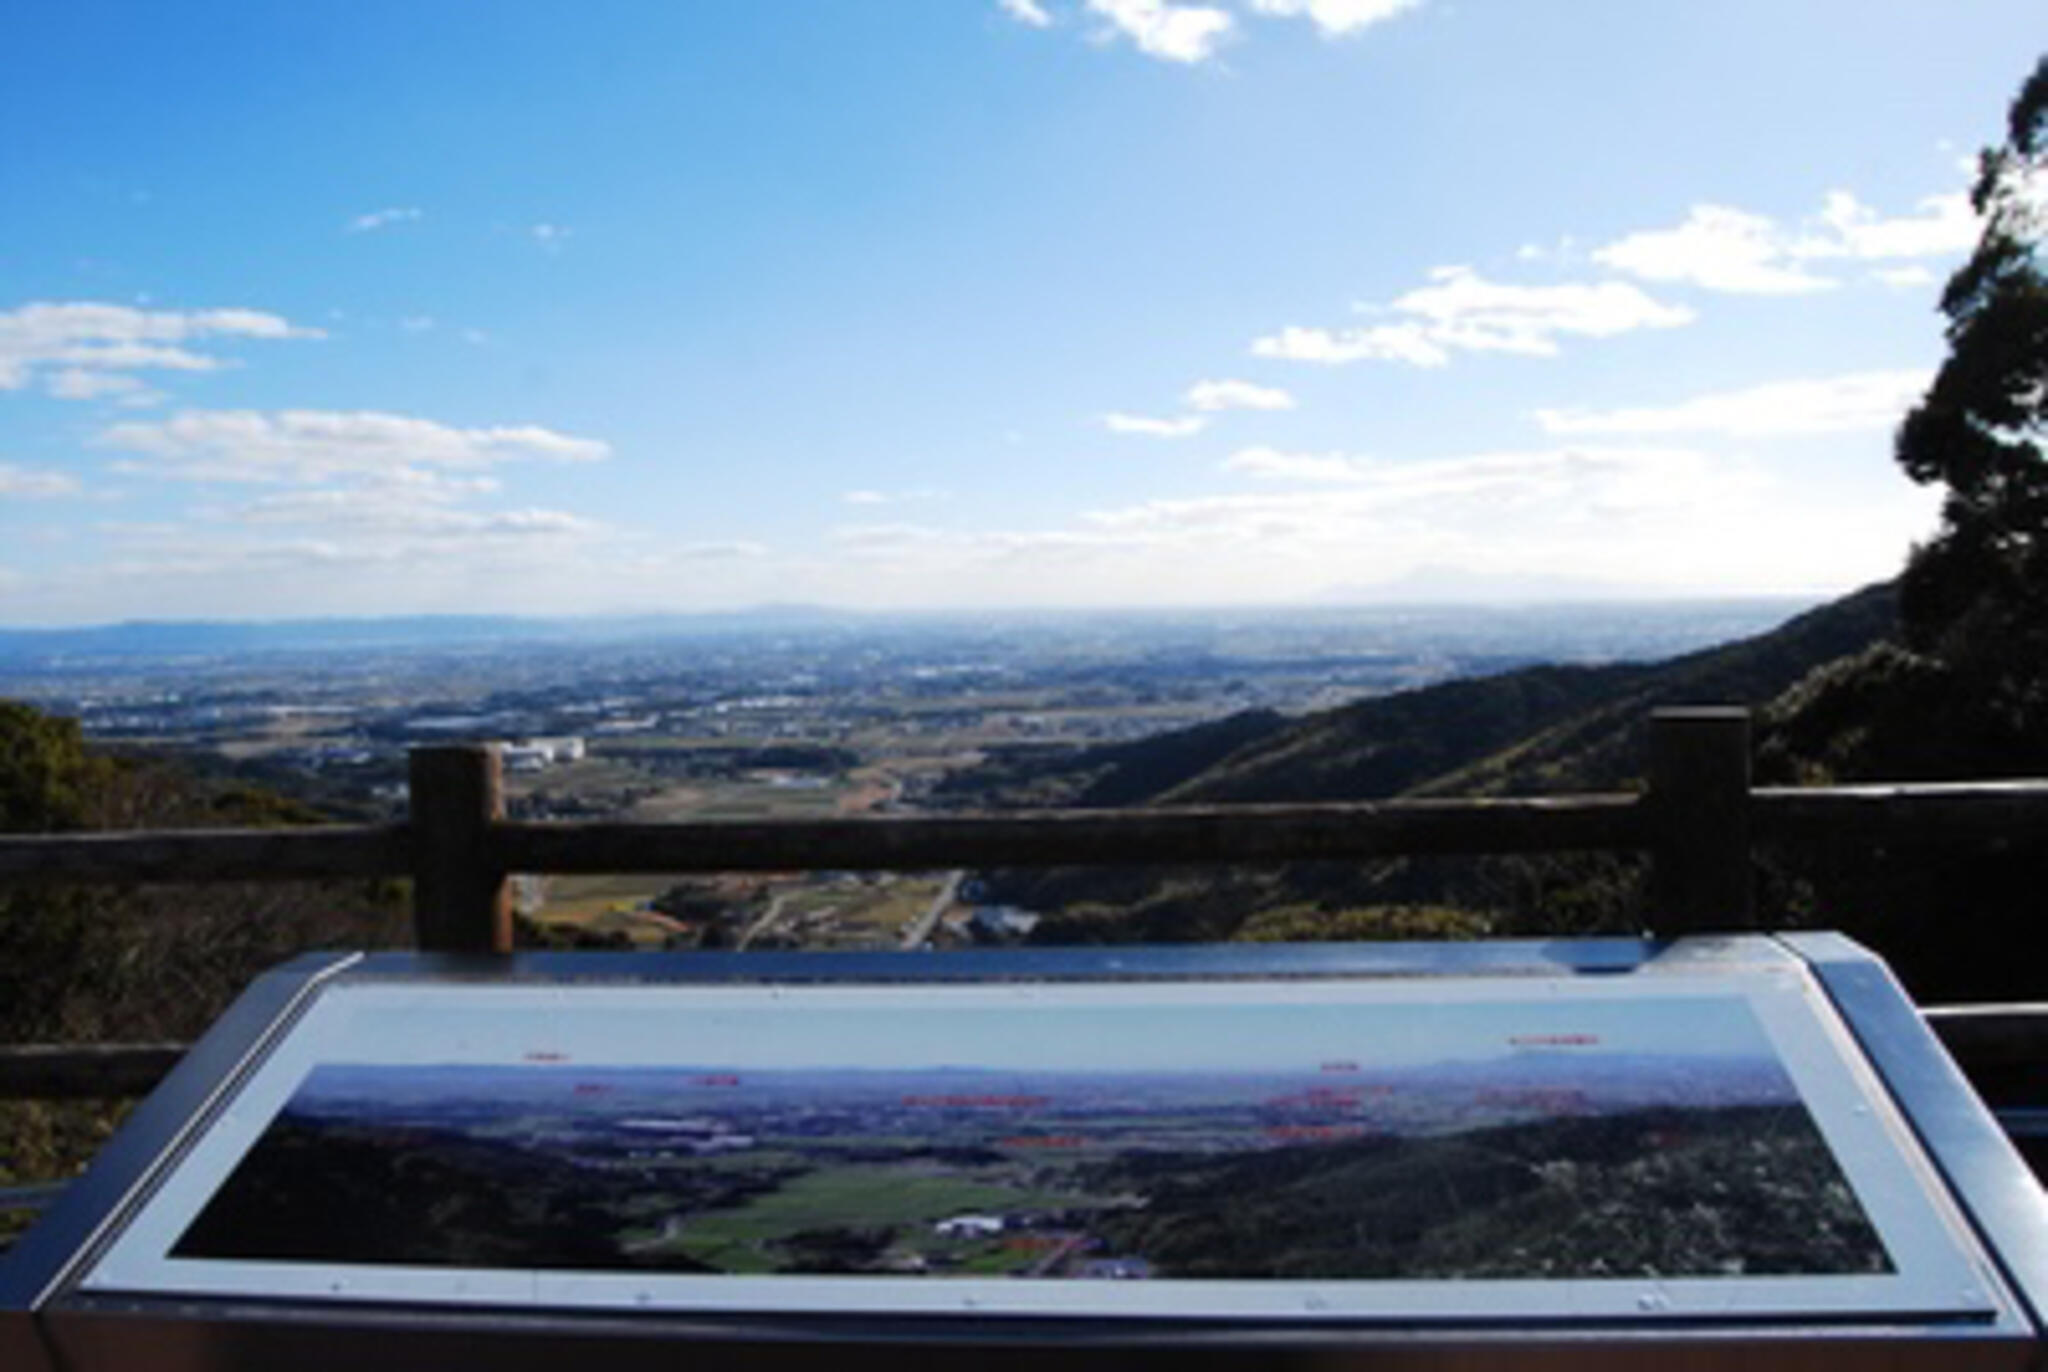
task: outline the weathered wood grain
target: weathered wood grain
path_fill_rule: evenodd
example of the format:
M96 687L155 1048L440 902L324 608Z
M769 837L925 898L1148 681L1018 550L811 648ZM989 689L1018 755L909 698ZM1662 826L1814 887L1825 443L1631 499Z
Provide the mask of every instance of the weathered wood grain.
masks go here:
M439 952L510 952L512 945L511 905L505 867L496 860L493 830L504 818L501 758L495 746L459 745L414 749L409 757L414 923L419 948Z

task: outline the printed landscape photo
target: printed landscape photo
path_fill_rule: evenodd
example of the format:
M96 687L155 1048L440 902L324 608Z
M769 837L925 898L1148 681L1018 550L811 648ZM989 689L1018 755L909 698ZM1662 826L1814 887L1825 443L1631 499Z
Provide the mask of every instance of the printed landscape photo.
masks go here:
M1448 1046L1435 1054L1359 1013L1358 1052L1292 1061L1281 1051L1289 1006L1235 1016L1270 1064L1239 1051L1171 1068L1157 1051L1094 1070L1013 1063L905 1066L699 1061L659 1067L541 1059L502 1064L326 1064L314 1068L171 1249L173 1259L742 1274L1071 1279L1630 1279L1889 1274L1892 1260L1786 1072L1739 1001L1703 1007L1586 1006L1583 1031L1509 1032L1526 1006L1467 1006L1462 1016L1431 1015ZM958 1033L927 1015L927 1038L970 1047L1002 1021ZM859 1042L858 1026L836 1035L827 1022L812 1043ZM917 1018L898 1014L875 1038L902 1038ZM1652 1026L1634 1043L1616 1032L1631 1016ZM1695 1045L1673 1046L1690 1018ZM1199 1056L1200 1030L1181 1038Z

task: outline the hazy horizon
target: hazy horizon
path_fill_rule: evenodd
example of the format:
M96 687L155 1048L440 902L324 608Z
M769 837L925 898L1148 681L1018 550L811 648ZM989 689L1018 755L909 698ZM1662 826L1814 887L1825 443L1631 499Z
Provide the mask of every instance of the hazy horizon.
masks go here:
M1782 608L1789 616L1837 597L1789 593L1724 594L1706 591L1690 594L1473 598L1412 598L1303 600L1217 604L1028 604L981 606L964 604L873 607L825 602L770 602L701 609L591 609L551 614L477 610L390 611L349 614L152 617L49 623L0 621L0 633L57 635L141 628L213 627L256 630L328 625L372 625L475 620L538 627L567 625L596 627L611 623L760 620L766 628L776 621L814 618L875 624L923 621L952 624L971 620L1090 619L1198 620L1215 618L1312 617L1404 613L1485 614L1524 611L1688 611L1717 607Z

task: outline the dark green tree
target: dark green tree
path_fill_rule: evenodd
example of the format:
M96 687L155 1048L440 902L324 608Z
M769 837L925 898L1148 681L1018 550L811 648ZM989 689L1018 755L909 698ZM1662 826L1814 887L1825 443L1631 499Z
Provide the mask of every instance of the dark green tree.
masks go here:
M1922 402L1904 420L1896 436L1896 458L1915 481L1946 486L1941 527L1933 539L1915 550L1901 584L1901 615L1909 646L1963 671L1992 693L1993 707L2038 718L2048 704L2042 694L2048 675L2048 461L2042 450L2048 435L2048 173L2048 56L2038 62L2011 105L2004 145L1984 150L1971 200L1984 222L1978 247L1948 283L1941 301L1950 351Z
M111 769L106 761L87 750L76 721L47 716L25 705L0 699L0 832L29 832L74 829L87 826L93 793L104 785Z
M106 759L88 750L75 721L51 717L19 703L0 700L0 832L53 832L89 827L115 770ZM76 891L0 890L0 1038L16 1037L52 1020L69 990L67 977L52 974L56 969L91 968L92 917L90 903Z
M401 898L389 883L253 883L174 887L0 886L0 1042L184 1037L196 1033L259 971L309 947L385 945L405 937ZM47 715L25 704L0 700L0 834L138 828L262 827L318 821L319 813L287 797L230 782L208 781L169 760L113 756L86 741L76 721Z

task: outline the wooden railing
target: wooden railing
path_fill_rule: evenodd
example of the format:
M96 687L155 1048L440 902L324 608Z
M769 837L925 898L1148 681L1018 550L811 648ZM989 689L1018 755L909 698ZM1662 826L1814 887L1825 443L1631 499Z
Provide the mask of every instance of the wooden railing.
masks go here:
M1649 909L1658 935L1738 931L1755 925L1750 858L1755 844L1853 839L1861 842L2048 834L2048 781L1761 789L1751 785L1749 716L1740 708L1704 707L1656 711L1649 720L1647 784L1643 791L1530 798L1392 801L740 823L521 822L507 819L497 751L482 745L421 748L410 755L410 821L391 825L0 836L0 883L138 883L410 876L417 943L425 950L500 954L512 948L508 878L515 873L666 873L1149 864L1242 864L1420 855L1638 849L1650 857ZM177 1057L175 1044L0 1049L0 1098L116 1095L145 1090ZM2048 1015L2021 1010L2005 1027L2048 1055Z
M1639 849L1651 858L1651 908L1661 935L1749 928L1755 919L1749 857L1755 844L1852 838L1867 842L2048 833L2048 780L1811 788L1753 788L1747 711L1710 707L1654 711L1650 721L1646 788L1637 792L1489 799L1406 800L740 823L525 822L507 819L497 754L489 745L428 746L410 754L410 821L384 825L0 835L0 883L134 883L411 877L418 945L431 951L509 951L508 879L512 873L666 873L1145 864L1242 864L1410 855Z

